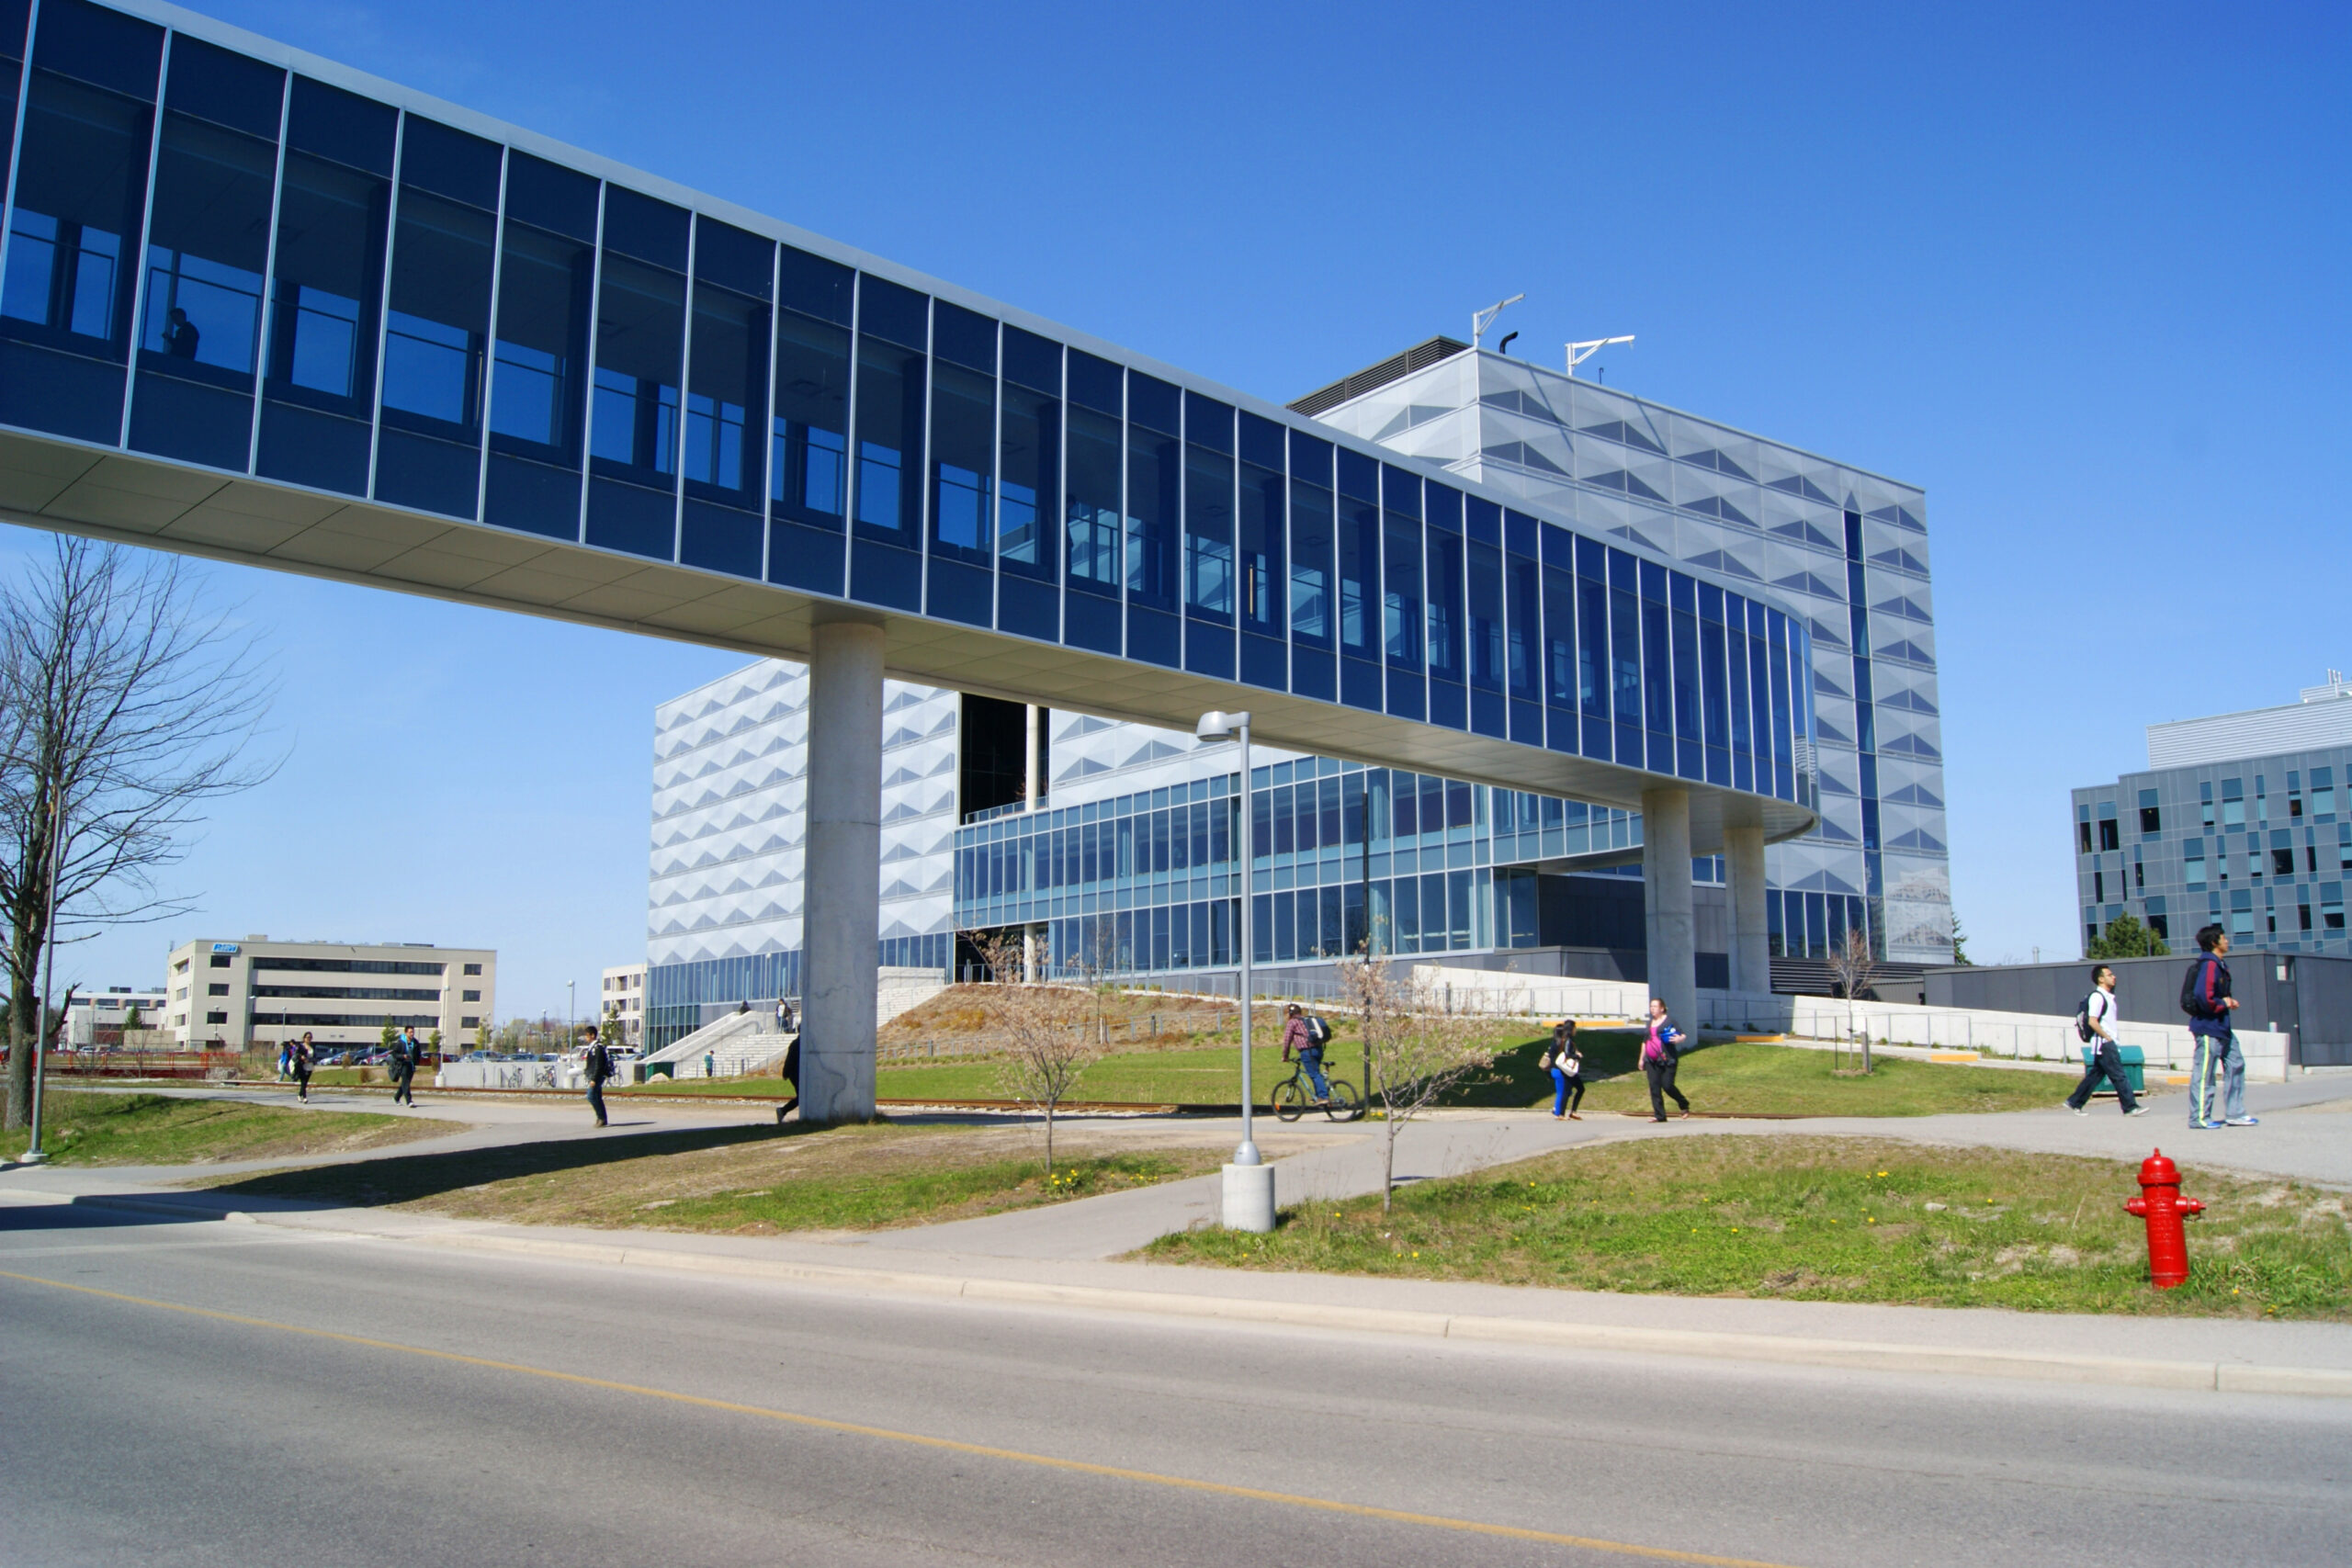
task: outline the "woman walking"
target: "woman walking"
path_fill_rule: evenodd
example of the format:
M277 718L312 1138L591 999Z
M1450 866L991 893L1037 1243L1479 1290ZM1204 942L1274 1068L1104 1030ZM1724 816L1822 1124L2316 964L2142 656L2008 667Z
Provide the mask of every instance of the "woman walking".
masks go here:
M1671 1097L1686 1118L1690 1113L1690 1103L1676 1085L1679 1042L1684 1035L1671 1023L1664 999L1653 997L1650 1002L1650 1021L1642 1051L1642 1063L1646 1077L1655 1122L1665 1122L1668 1119L1664 1107L1664 1098Z
M300 1040L290 1047L289 1055L291 1071L298 1089L298 1100L307 1104L308 1087L315 1063L315 1055L311 1032L305 1032Z
M1544 1059L1555 1085L1554 1119L1581 1120L1578 1110L1586 1086L1582 1076L1583 1059L1575 1039L1577 1026L1572 1019L1555 1025L1552 1045Z

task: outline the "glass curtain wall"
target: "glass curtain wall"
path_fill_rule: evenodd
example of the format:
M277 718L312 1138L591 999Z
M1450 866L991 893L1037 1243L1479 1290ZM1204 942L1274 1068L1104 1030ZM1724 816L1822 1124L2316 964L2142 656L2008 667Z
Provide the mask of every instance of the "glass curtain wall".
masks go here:
M26 93L14 205L9 212L5 276L0 276L0 422L111 446L121 439L141 235L164 36L161 28L74 0L54 0L41 9Z
M140 338L129 435L131 448L243 473L251 460L260 334L279 138L287 84L286 73L185 37L174 39L147 233Z
M580 537L588 359L601 190L598 181L515 151L508 156L492 383L484 520L499 525L560 539Z

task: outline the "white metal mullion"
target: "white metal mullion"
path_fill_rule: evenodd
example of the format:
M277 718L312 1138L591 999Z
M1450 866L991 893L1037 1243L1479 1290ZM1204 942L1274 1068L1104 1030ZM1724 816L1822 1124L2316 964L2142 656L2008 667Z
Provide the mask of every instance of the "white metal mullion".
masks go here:
M609 182L600 180L592 269L590 326L582 367L582 414L580 458L582 479L575 542L585 543L585 525L593 477L593 447L596 356L600 329L601 288L604 263L603 236Z
M280 120L272 191L267 248L266 253L258 340L254 346L254 408L249 414L248 475L254 471L257 464L259 406L266 390L268 359L277 326L275 292L278 220L281 209L290 119L290 96L294 72L283 72Z
M761 559L761 581L770 581L775 508L774 498L779 482L775 468L775 425L776 418L777 364L777 340L781 321L781 246L771 241L770 314L764 352L768 360L766 400L760 433L763 479L760 510L762 520Z
M494 393L497 333L502 299L503 266L508 168L512 155L512 149L502 146L500 183L492 255L492 279L487 333L485 337L480 410L481 431L478 446L477 500L473 516L478 521L486 521L487 454L492 400Z
M686 442L691 424L688 404L694 335L694 306L698 285L695 268L700 221L700 214L690 214L688 249L683 291L682 340L676 427L672 437L673 457L676 470L673 481L673 536L671 563L680 563L683 553L683 510Z
M13 223L16 190L24 158L23 133L29 96L34 52L40 13L40 0L31 0L24 42L11 143L12 155L8 166L5 209L0 224L0 277L4 279Z
M390 183L383 266L384 275L379 290L379 341L369 421L370 453L366 495L373 500L381 428L381 401L389 330L389 299L398 251L398 215L401 205L401 184L408 112L404 107L400 111Z
M158 163L173 42L176 32L166 28L161 52L153 106L145 190L139 231L128 239L129 260L135 268L133 307L126 352L124 393L117 445L127 448L129 428L136 389L138 359L142 331L148 273L146 255L156 185L159 177Z

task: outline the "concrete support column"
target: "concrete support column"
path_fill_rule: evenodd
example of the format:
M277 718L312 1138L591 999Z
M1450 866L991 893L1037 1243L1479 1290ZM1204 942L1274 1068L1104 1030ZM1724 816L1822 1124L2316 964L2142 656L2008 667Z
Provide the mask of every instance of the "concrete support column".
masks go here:
M1759 826L1724 829L1724 840L1732 916L1732 986L1736 991L1768 995L1771 990L1766 897L1764 829Z
M1647 947L1646 963L1650 995L1663 999L1675 1021L1688 1033L1695 1032L1698 1021L1689 791L1679 787L1658 787L1643 793L1645 905Z
M870 1119L875 1110L878 942L878 886L884 634L879 624L843 618L815 626L811 642L803 916L803 1032L799 1090L804 1122L821 1123Z

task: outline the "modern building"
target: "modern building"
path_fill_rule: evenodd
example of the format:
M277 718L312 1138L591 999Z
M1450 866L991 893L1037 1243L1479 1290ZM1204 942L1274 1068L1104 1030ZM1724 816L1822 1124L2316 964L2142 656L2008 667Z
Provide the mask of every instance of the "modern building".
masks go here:
M1889 950L1936 947L1939 860L1869 814L1868 768L1932 759L1933 716L1894 696L1934 705L1917 491L1641 404L1589 430L1574 389L1550 405L1560 486L1500 438L1507 389L1533 430L1549 382L1474 349L1332 396L1321 420L681 186L153 0L44 0L0 13L0 82L12 83L6 225L0 231L0 514L29 525L726 647L809 666L801 942L810 1113L821 1120L871 1110L885 679L1185 732L1204 710L1249 708L1269 747L1644 815L1645 944L1651 983L1679 1010L1697 1004L1693 860L1724 858L1735 980L1768 969L1770 892L1803 894L1807 937L1881 896ZM1772 889L1765 850L1828 820L1863 847L1860 878L1784 853ZM1817 774L1816 693L1838 688L1821 713L1853 748L1853 776ZM1933 813L1908 765L1874 799ZM1907 713L1901 734L1849 734L1838 721L1868 679L1853 724ZM1431 446L1448 421L1478 427L1455 451Z
M77 1050L121 1043L124 1030L136 1019L138 1028L158 1030L165 1028L168 987L112 987L101 993L79 992L71 997L66 1011L63 1043Z
M2148 727L2149 769L2072 792L2081 928L2086 945L2127 911L2182 952L2209 921L2223 924L2236 946L2286 953L2352 954L2343 900L2346 880L2352 880L2352 684L2331 670L2323 684L2302 690L2299 703Z
M230 1048L276 1044L310 1032L320 1048L374 1044L387 1021L396 1028L413 1025L426 1042L437 1032L449 1051L478 1044L493 1014L496 977L495 951L439 948L428 943L367 944L323 942L272 942L264 934L235 941L199 939L175 946L169 954L165 1023L184 1047Z
M602 973L599 1021L609 1017L619 1021L624 1037L606 1043L641 1048L644 1037L644 1008L647 964L640 963L605 968Z

